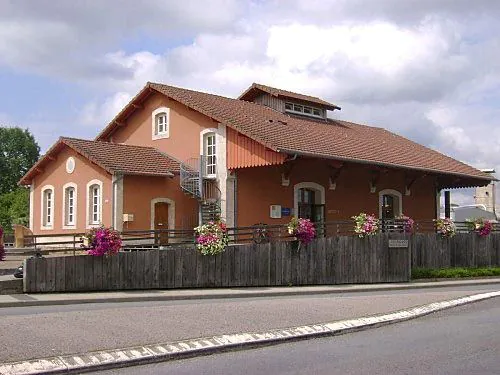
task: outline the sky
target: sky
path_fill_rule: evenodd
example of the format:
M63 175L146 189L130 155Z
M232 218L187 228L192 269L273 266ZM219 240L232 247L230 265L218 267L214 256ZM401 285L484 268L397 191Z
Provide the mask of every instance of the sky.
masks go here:
M92 139L149 80L234 97L255 82L321 97L340 106L343 110L330 113L333 117L385 128L478 168L500 168L500 22L500 0L387 0L113 0L103 1L81 0L0 0L0 125L28 128L35 136L44 153L61 135ZM472 203L472 191L457 190L452 193L453 200L458 204Z

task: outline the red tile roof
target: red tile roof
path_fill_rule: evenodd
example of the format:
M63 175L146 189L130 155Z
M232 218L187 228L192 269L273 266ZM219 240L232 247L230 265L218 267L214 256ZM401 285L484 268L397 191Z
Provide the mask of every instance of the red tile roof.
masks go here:
M319 98L289 91L276 88L256 83L253 83L250 87L241 94L238 99L240 100L253 101L257 95L263 92L267 93L273 96L290 98L298 100L317 104L327 108L328 109L333 110L337 109L340 110L341 108L334 104L325 101Z
M300 154L367 164L416 170L440 174L459 176L475 179L474 183L485 183L492 180L492 176L447 156L384 129L338 120L309 119L282 113L259 104L157 83L149 83L136 97L101 133L96 139L107 139L117 126L117 122L123 121L126 115L132 113L134 101L145 97L153 90L165 95L211 118L236 130L275 151L291 154Z
M180 171L180 164L178 160L151 147L147 147L139 146L87 140L72 138L61 137L58 141L26 174L21 180L19 184L29 184L31 180L38 172L42 165L46 163L50 160L49 156L57 154L66 145L110 173L120 173L128 175L171 176L175 173Z

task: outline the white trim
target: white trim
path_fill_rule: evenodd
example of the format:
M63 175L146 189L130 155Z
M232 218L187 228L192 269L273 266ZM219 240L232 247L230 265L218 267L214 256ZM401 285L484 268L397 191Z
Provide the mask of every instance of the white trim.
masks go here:
M40 225L41 225L40 229L43 230L52 230L54 229L55 209L55 189L53 185L44 185L41 189L41 216L40 214L41 221ZM50 225L45 225L46 212L45 209L45 199L44 194L46 190L51 190L51 221Z
M320 203L318 204L325 204L325 190L324 186L314 182L300 182L302 183L295 184L294 187L294 209L293 216L298 217L298 197L299 189L306 188L308 188L316 190L320 192Z
M78 199L77 200L78 195L78 191L77 184L72 182L64 184L62 190L63 194L62 215L62 229L75 229L77 225L77 221ZM67 199L66 194L66 189L70 187L74 188L73 207L73 218L74 216L73 224L69 225L66 224L66 203Z
M168 215L168 229L175 229L175 201L168 198L155 198L151 200L150 213L151 211L151 230L155 230L155 225L154 221L155 217L155 204L158 203L167 203L169 204Z
M205 174L205 170L201 171L200 170L201 175L205 178L216 178L219 171L219 157L223 157L220 154L219 148L220 138L223 137L225 138L225 128L224 126L223 135L219 134L219 128L213 128L205 129L200 132L200 155L204 157L205 155L205 135L212 133L215 135L216 159L216 163L215 167L217 173L209 175ZM224 149L224 160L225 158L225 147ZM203 163L203 168L205 169L205 163Z
M221 219L228 224L234 222L234 210L233 205L235 199L231 198L235 194L228 191L228 176L226 156L227 143L226 132L226 125L222 124L218 124L218 131L216 134L216 173L218 181L219 189L221 193Z
M398 198L399 200L399 212L395 212L395 216L401 216L403 212L402 201L402 195L399 191L392 189L384 189L379 192L379 218L382 218L382 208L383 198L382 200L383 195L391 195Z
M34 178L31 182L29 200L30 198L29 205L29 227L32 232L33 232L34 228L34 208L35 188L35 182Z
M170 120L170 108L166 107L159 107L153 111L151 116L152 122L152 139L155 140L169 138L170 128L171 125ZM166 115L166 128L163 132L159 133L157 133L156 128L156 116L163 113L167 114Z
M114 210L113 225L114 229L118 231L123 231L123 198L124 180L124 176L120 174L121 175L113 175L113 206Z
M316 107L310 105L306 105L297 103L289 102L285 102L284 104L285 112L294 114L298 114L309 117L316 118L324 118L324 111L322 108ZM312 112L310 114L304 112L304 107L310 108ZM293 109L287 109L285 105L289 104L293 106ZM321 114L320 115L316 115L314 114L314 110L319 110ZM302 111L298 110L295 110L295 106L302 107Z
M93 179L87 183L86 188L86 228L88 229L98 227L102 222L103 204L102 206L103 198L103 182L97 179ZM93 185L98 185L100 189L100 200L99 204L100 210L99 216L100 220L100 223L93 223L91 219L91 215L90 204L91 206L90 197L90 187Z
M74 171L76 166L76 162L74 158L75 157L70 156L66 161L66 171L68 174L72 174ZM69 166L71 160L72 162L72 168Z

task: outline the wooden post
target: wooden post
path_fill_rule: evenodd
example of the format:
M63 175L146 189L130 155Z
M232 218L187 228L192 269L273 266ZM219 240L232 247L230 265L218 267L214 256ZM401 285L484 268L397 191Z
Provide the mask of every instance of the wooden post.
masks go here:
M445 212L445 216L446 218L450 218L451 211L450 206L450 192L449 190L444 192L444 196Z
M15 224L13 225L15 237L15 247L18 248L23 248L24 246L24 227L21 225Z
M204 194L203 190L204 164L204 156L200 154L199 167L199 182L198 180L199 188L199 196L200 194L199 201L199 225L201 226L203 223L202 207Z

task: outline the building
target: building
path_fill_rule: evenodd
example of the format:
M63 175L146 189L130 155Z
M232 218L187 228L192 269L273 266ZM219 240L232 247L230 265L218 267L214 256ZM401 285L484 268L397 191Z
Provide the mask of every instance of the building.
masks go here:
M199 223L221 216L229 226L250 226L257 223L280 224L288 222L292 215L310 218L315 222L345 220L362 211L375 214L384 219L391 219L404 213L418 220L431 220L439 216L439 191L446 188L486 186L493 179L490 175L384 129L328 118L329 111L341 110L338 106L318 98L255 84L235 99L149 82L92 141L61 137L19 182L30 187L30 228L36 234L78 233L100 224L123 230L191 228Z

